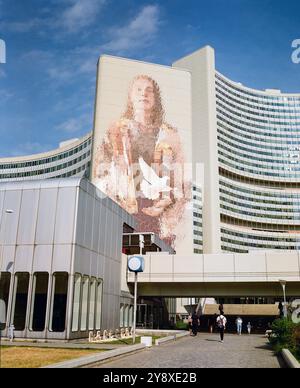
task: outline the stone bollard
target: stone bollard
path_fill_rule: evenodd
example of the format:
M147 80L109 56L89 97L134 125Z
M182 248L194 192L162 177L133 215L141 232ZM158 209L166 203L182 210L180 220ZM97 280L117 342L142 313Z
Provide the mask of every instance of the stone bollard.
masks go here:
M108 334L108 338L111 339L113 338L113 334L112 330L109 330Z
M93 332L89 332L89 342L94 342L94 336Z
M125 331L125 336L128 337L130 336L129 328L126 328Z
M97 331L95 339L96 341L100 341L102 339L101 334L101 332L99 331Z
M125 330L123 327L121 330L121 338L124 338L125 336Z
M107 330L104 330L103 333L103 340L109 339L108 338L108 334Z

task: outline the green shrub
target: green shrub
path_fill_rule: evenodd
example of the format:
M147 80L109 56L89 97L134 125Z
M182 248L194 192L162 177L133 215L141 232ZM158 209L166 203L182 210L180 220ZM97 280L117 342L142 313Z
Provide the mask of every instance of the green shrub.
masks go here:
M273 322L272 327L273 335L270 339L270 341L274 347L276 352L280 352L284 348L289 349L296 357L300 357L300 324L295 324L292 320L288 318L289 319L278 319Z
M188 328L188 324L182 321L177 321L176 324L176 329L181 330L187 330Z

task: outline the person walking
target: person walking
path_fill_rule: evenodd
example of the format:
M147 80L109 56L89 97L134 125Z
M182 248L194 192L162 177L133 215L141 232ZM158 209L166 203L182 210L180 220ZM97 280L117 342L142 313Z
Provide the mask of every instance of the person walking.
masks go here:
M198 329L199 325L199 318L195 310L194 313L192 315L192 334L193 336L197 336Z
M220 336L220 342L223 343L224 339L224 334L226 327L227 320L222 311L219 316L217 318L217 325L219 330Z
M239 335L241 335L242 331L242 325L243 321L241 317L237 317L236 321L237 333Z
M191 313L188 317L188 326L190 335L192 335L192 317Z
M252 327L250 322L249 321L247 325L247 329L249 336L251 333L251 331Z

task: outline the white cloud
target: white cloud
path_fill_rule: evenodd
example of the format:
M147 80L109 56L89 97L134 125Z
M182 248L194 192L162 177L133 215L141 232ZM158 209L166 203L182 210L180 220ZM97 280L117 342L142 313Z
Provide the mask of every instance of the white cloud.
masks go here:
M24 143L18 144L14 149L10 151L8 156L12 157L35 154L46 152L52 149L53 149L53 145L41 144L37 142L26 142Z
M105 3L106 0L71 0L71 4L66 8L58 19L56 24L71 33L77 32L90 25L93 24L97 17L99 12Z
M0 78L6 78L6 73L0 66Z
M29 20L23 21L5 22L0 25L1 29L7 30L15 32L22 33L28 32L41 27L47 24L47 21L43 19L38 18L34 18Z
M61 0L56 3L56 7L50 15L49 9L42 8L38 13L43 17L38 17L27 20L6 22L0 23L0 29L4 29L15 32L23 33L39 29L39 33L43 28L47 31L52 30L58 30L58 32L76 33L93 24L106 1L106 0Z
M76 118L71 118L56 126L55 128L58 132L59 131L71 134L74 133L78 133L82 131L83 131L87 132L91 130L91 116L88 114L84 114L82 115L81 115Z
M102 50L110 51L119 54L132 51L149 45L157 34L160 23L160 11L158 5L148 5L143 8L140 13L125 26L111 30L111 40L102 46Z

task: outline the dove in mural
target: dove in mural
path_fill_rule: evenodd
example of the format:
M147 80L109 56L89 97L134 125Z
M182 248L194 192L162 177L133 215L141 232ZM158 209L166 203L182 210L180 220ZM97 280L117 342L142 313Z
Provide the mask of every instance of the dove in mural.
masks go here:
M166 183L169 179L169 176L159 177L156 173L144 160L141 156L139 159L139 164L144 178L141 184L141 189L146 198L154 200L158 199L161 192L169 192L173 189Z

